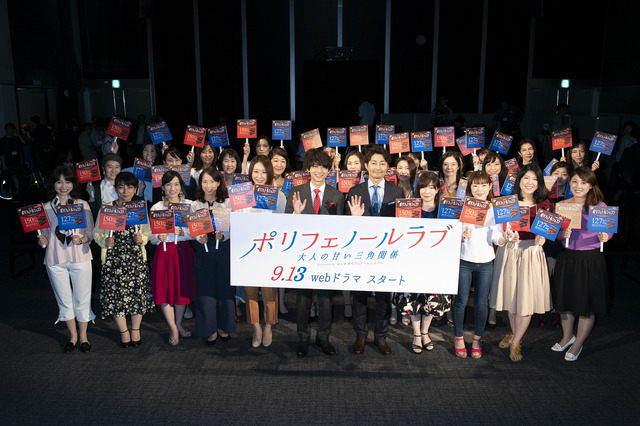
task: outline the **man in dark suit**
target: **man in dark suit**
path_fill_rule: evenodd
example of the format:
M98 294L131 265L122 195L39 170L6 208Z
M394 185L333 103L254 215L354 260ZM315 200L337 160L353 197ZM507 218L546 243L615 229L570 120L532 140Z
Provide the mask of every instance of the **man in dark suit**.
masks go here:
M331 168L332 160L327 154L320 149L311 149L306 154L303 165L303 170L308 170L311 178L309 182L292 188L288 197L285 213L302 214L317 214L342 215L344 210L344 195L336 189L326 184L325 180ZM297 293L296 305L297 327L299 340L296 350L297 357L303 357L307 355L310 338L309 317L312 295L312 289L299 289ZM335 355L335 349L329 341L332 311L331 300L329 290L318 289L319 319L316 336L316 344L322 348L323 353L330 355Z
M353 187L349 191L347 198L346 214L354 216L386 216L391 217L395 216L395 202L397 198L403 198L403 192L401 188L392 183L385 180L385 175L389 166L390 158L388 151L380 145L375 145L368 148L365 154L365 166L369 174L367 181ZM386 337L390 314L390 293L376 292L374 343L379 349L382 354L391 354L391 349L386 341ZM368 332L367 321L367 299L370 292L353 292L353 325L357 336L354 346L354 353L359 354L364 352Z

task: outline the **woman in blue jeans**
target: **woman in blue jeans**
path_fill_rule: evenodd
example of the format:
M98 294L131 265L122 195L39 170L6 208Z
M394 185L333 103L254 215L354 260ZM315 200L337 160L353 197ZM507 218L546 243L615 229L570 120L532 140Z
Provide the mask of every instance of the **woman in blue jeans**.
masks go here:
M494 253L493 244L503 246L506 242L506 235L502 235L502 226L495 223L492 207L487 212L485 220L485 226L463 224L458 293L453 304L453 316L455 337L454 342L455 353L458 357L467 358L467 352L463 336L463 323L465 310L469 296L472 277L474 284L474 334L471 352L472 358L482 358L482 338L487 317L487 300L492 277ZM466 196L482 200L492 200L492 183L490 175L483 171L473 172L469 178Z

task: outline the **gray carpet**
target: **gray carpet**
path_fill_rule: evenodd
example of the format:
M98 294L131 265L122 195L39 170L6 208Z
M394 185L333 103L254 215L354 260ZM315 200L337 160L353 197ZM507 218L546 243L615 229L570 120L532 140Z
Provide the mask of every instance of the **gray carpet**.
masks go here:
M269 348L251 348L251 329L243 320L231 340L207 349L199 338L182 339L177 347L167 345L168 329L160 313L147 314L143 322L141 347L122 349L114 322L97 319L89 330L93 352L62 354L67 338L64 324L53 325L57 315L57 305L42 266L38 265L12 281L6 268L3 273L0 307L1 407L3 424L323 424L454 424L543 424L634 424L640 412L637 399L640 375L637 359L640 352L639 326L639 285L621 273L621 263L630 251L615 247L612 240L608 253L613 276L614 304L611 316L601 316L577 363L564 362L563 355L549 349L562 335L548 320L546 327L532 324L523 341L524 361L514 364L497 344L507 330L501 317L497 329L485 332L483 359L459 359L453 354L453 330L445 325L431 327L436 350L416 355L410 351L411 328L400 324L391 327L388 339L394 354L383 357L369 340L365 353L357 357L352 350L354 335L351 324L342 319L342 297L336 295L331 340L339 353L328 358L313 343L306 358L295 357L295 293L285 294L290 313L283 316L274 331L274 344ZM624 270L632 276L640 278L640 264L632 260ZM17 259L18 270L29 265L28 255ZM472 324L465 324L465 337L470 348ZM98 288L94 288L93 309L98 314ZM8 250L5 237L0 254L7 260ZM194 320L187 320L184 327L194 330ZM467 311L467 322L474 320L471 309Z

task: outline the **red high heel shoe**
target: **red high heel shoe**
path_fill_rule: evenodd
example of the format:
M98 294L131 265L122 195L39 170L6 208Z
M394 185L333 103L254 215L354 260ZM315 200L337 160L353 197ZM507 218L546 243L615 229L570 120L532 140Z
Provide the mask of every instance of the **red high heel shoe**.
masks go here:
M474 337L472 342L479 342L480 348L473 348L473 344L472 346L471 353L472 358L477 359L481 358L482 356L482 340L483 339Z
M460 348L455 348L455 342L454 345L455 355L461 358L467 358L467 351L466 347ZM464 338L462 337L455 337L453 338L457 341L462 341L464 344Z

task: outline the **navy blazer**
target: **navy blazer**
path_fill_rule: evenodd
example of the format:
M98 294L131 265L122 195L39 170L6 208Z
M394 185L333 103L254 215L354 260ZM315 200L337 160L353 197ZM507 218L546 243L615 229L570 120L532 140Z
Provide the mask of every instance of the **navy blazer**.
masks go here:
M404 193L400 187L383 179L384 183L384 195L381 206L380 211L378 216L395 217L395 203L397 198L404 198ZM354 186L348 191L347 200L350 201L352 196L356 195L360 196L365 207L363 216L373 216L371 201L368 189L368 180L360 184ZM347 202L345 210L345 214L349 215L351 214L349 206Z

